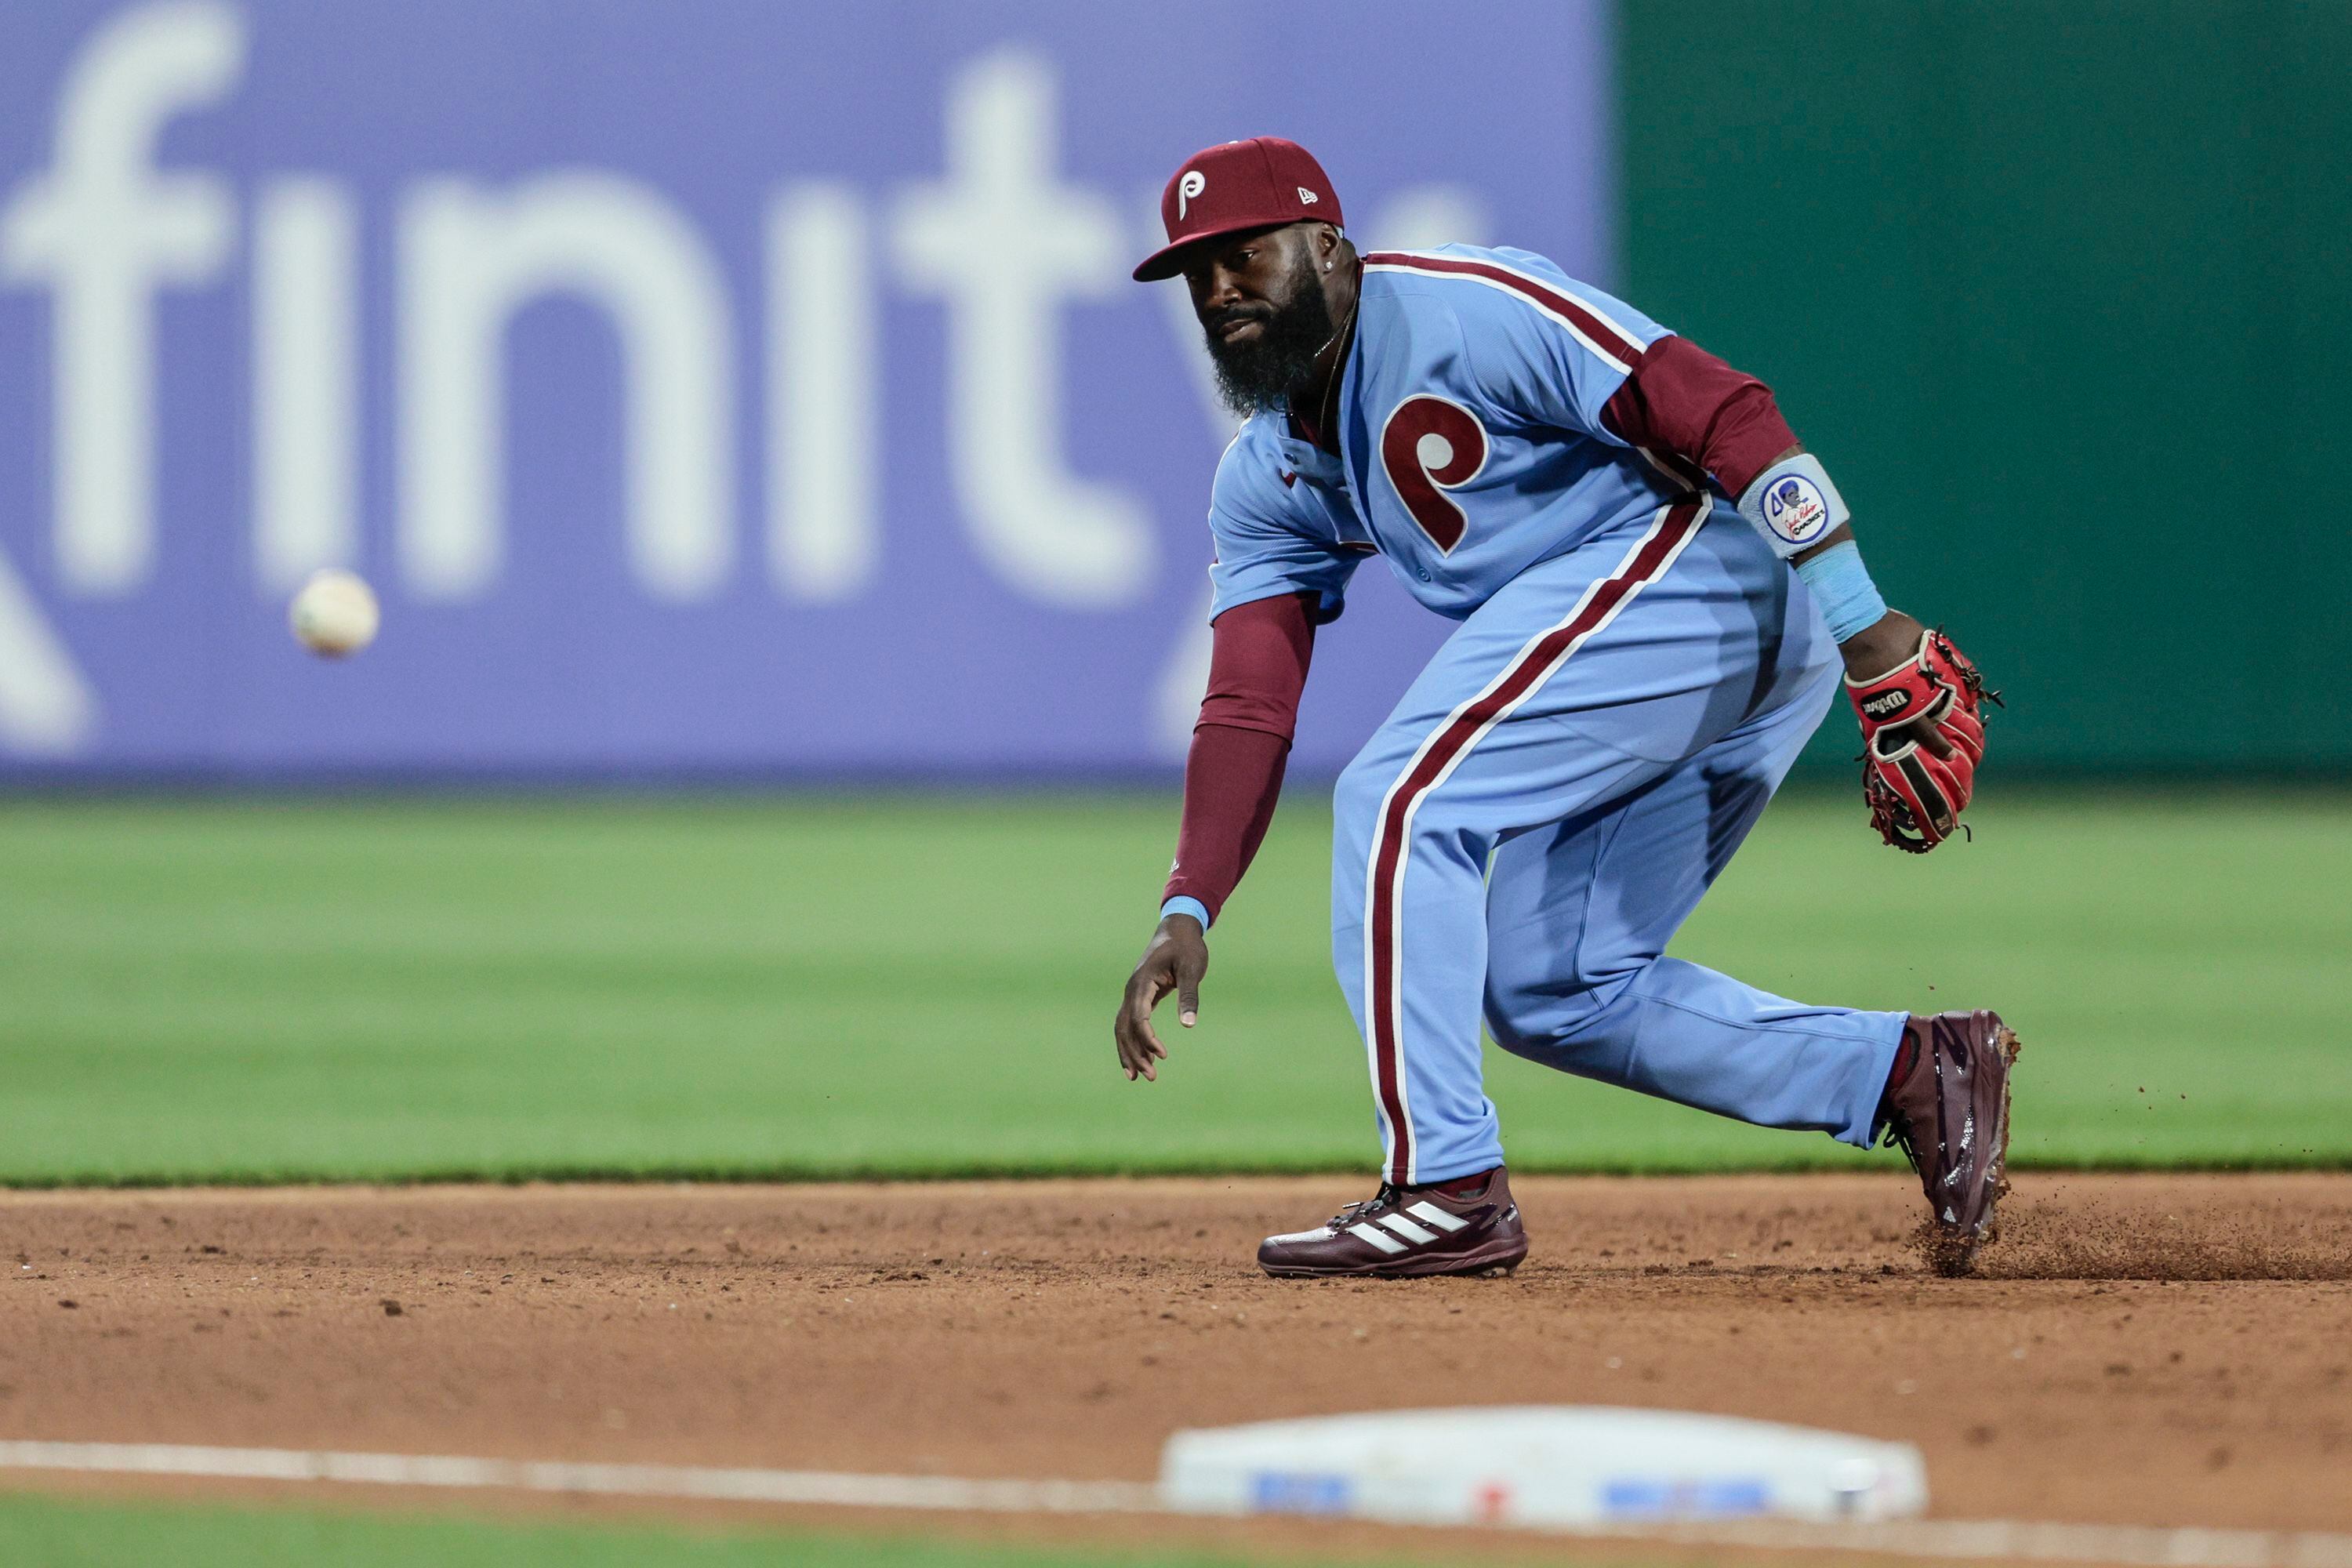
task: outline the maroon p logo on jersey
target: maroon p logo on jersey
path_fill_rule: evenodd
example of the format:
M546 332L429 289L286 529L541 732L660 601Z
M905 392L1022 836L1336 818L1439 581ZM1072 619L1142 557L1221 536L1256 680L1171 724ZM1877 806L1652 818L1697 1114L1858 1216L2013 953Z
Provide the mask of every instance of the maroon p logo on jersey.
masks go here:
M1482 469L1488 454L1488 437L1481 423L1465 407L1440 396L1424 394L1407 398L1391 412L1381 435L1381 463L1402 504L1440 551L1451 553L1466 530L1466 513L1446 491L1466 483Z

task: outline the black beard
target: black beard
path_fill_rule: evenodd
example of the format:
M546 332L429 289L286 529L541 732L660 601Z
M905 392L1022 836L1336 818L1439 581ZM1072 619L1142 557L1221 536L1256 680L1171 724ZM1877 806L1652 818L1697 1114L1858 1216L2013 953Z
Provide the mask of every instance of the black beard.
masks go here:
M1317 359L1337 331L1310 257L1303 254L1290 277L1290 297L1262 316L1263 306L1218 312L1202 321L1221 396L1228 407L1240 418L1287 406L1290 399L1311 384ZM1255 340L1229 344L1223 341L1218 330L1237 317L1259 319L1265 325Z

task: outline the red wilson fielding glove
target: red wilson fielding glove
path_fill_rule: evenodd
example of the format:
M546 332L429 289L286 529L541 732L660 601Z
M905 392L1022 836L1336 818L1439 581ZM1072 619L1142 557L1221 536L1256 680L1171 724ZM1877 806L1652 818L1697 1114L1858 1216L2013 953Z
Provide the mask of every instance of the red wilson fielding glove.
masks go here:
M1983 704L2000 702L1999 693L1987 691L1977 668L1939 630L1924 633L1917 655L1868 681L1844 681L1864 737L1864 787L1873 823L1887 844L1909 852L1925 854L1954 833L1971 795L1975 773L1984 755ZM1950 756L1937 757L1919 742L1922 730L1937 731L1952 749Z

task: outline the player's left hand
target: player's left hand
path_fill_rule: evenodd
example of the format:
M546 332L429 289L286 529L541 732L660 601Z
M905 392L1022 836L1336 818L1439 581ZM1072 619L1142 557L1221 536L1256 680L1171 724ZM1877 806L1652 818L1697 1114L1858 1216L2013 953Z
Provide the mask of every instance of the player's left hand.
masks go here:
M1924 854L1959 829L1959 816L1972 796L1974 774L1984 755L1983 704L1999 702L1999 693L1988 691L1974 664L1940 631L1930 632L1910 616L1890 612L1881 622L1842 646L1849 669L1845 686L1864 732L1864 797L1885 842L1907 851Z
M1156 1081L1155 1062L1168 1056L1152 1027L1151 1016L1156 1005L1172 991L1178 995L1180 1021L1185 1028L1194 1026L1199 1010L1199 988L1208 965L1208 948L1201 923L1189 914L1172 913L1163 919L1129 982L1113 1029L1120 1065L1129 1081L1139 1077Z

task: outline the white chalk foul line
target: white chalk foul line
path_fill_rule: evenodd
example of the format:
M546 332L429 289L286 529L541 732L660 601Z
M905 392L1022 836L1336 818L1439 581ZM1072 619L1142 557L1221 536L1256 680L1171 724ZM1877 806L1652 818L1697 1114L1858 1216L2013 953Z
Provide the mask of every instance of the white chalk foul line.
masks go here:
M1723 1521L1694 1526L1662 1526L1645 1533L1655 1539L1707 1546L1748 1546L1799 1550L1851 1550L1941 1560L1993 1560L2117 1565L2121 1568L2352 1568L2352 1535L2000 1521L1926 1520L1831 1526L1772 1521Z
M1160 1511L1157 1487L1140 1483L1004 1480L835 1472L511 1460L483 1458L149 1445L0 1441L0 1468L441 1488L508 1489L562 1494L992 1512L1100 1512Z
M557 1494L985 1512L1171 1513L1157 1487L1146 1483L968 1479L838 1472L513 1460L495 1458L163 1445L0 1441L0 1469L515 1490ZM1671 1525L1609 1524L1557 1532L1710 1546L1858 1551L1944 1560L2005 1560L2126 1565L2130 1568L2352 1568L2352 1535L1985 1521L1918 1521L1832 1526L1767 1521L1720 1521Z

